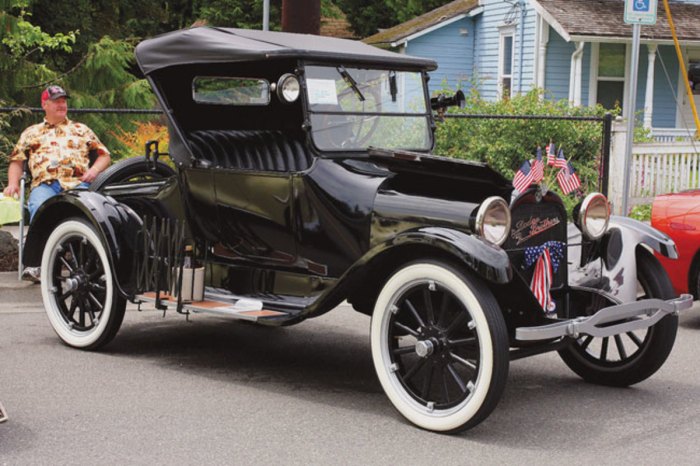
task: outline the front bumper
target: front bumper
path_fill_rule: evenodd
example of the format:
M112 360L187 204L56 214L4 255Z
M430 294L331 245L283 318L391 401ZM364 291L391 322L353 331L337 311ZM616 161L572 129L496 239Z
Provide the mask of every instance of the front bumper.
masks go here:
M515 338L522 341L544 340L568 336L576 339L581 335L589 335L595 337L607 337L627 332L645 329L655 324L664 317L692 307L693 297L689 294L683 294L677 298L664 301L660 299L649 299L606 307L591 315L534 327L520 327L516 329Z

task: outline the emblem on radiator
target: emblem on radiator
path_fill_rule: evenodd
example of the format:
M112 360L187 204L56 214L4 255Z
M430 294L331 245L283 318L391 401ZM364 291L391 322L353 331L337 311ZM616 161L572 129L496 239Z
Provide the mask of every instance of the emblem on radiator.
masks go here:
M517 222L511 232L511 238L516 241L516 245L519 245L540 234L541 233L554 227L560 223L560 219L556 217L540 219L539 217L531 217L527 220L521 220Z

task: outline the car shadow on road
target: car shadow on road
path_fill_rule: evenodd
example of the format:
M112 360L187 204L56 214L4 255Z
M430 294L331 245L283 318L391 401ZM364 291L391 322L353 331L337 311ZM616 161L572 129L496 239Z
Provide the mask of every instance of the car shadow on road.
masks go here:
M392 407L385 405L384 395L373 368L368 334L355 333L336 327L310 321L291 327L265 327L215 318L194 316L195 323L185 323L182 318L162 320L155 316L152 322L135 324L125 323L118 335L102 352L108 355L147 358L162 367L215 380L245 385L252 388L291 394L316 402L325 402L335 406L347 399L346 407L372 412L386 408L389 413ZM377 406L359 406L351 397L343 398L336 395L343 392L376 395Z
M302 399L306 401L395 419L401 430L414 428L391 407L374 373L367 330L325 324L321 318L294 327L268 328L209 318L191 323L170 319L160 320L154 317L152 322L126 323L117 337L102 353L115 357L146 358L161 367L189 374ZM496 409L486 421L458 437L475 442L520 448L573 452L588 444L612 448L623 440L617 429L621 419L676 412L682 417L689 399L700 399L700 385L674 383L669 395L669 381L658 375L632 388L613 388L587 384L570 372L555 353L537 357L513 362L504 395ZM645 422L639 422L639 430L623 433L633 440L649 436Z

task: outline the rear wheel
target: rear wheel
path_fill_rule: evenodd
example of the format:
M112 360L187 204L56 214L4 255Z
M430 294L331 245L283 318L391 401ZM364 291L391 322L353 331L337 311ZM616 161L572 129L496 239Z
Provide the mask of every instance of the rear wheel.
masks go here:
M572 370L588 382L613 386L629 386L644 380L656 372L666 360L674 344L678 325L678 317L670 315L660 320L657 324L644 330L632 331L610 337L596 338L589 336L581 336L569 347L559 351L560 356ZM670 299L676 296L667 274L657 259L650 252L640 248L637 255L638 300L651 298ZM592 306L591 313L612 303L605 301L601 298L598 306Z
M42 258L41 269L41 288L44 306L51 325L63 342L70 346L85 349L97 349L112 340L121 325L125 310L125 300L118 295L109 264L108 253L94 228L82 219L70 219L58 225L48 238Z
M142 182L166 178L175 175L175 171L169 166L163 162L157 161L154 168L152 163L144 156L140 156L119 161L105 170L97 176L95 180L91 183L90 190L97 191L108 185L113 184L132 182Z
M384 285L377 299L372 318L371 331L371 343L374 365L385 392L398 411L409 420L420 427L430 430L444 432L455 432L473 427L487 417L498 403L506 383L509 361L507 330L500 309L488 288L478 279L464 275L446 264L437 262L421 262L407 265L395 273Z

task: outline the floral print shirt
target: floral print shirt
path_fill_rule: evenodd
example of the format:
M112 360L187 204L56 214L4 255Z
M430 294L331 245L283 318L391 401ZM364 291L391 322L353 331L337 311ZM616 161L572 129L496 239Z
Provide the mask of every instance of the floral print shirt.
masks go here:
M69 189L74 188L81 183L80 179L89 168L89 159L88 154L93 150L98 156L110 153L90 128L83 124L66 119L63 122L53 125L46 121L30 126L22 133L18 142L10 156L11 161L20 161L29 160L29 169L32 175L32 188L42 183L58 180L63 189Z

